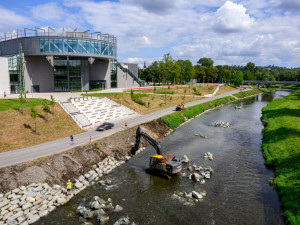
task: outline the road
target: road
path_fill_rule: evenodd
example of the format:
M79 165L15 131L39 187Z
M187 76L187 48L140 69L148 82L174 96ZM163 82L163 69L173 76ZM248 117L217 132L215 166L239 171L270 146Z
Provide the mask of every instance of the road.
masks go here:
M74 136L74 142L72 145L69 138L64 138L49 142L29 147L24 148L2 153L0 153L0 168L1 168L36 159L65 151L73 148L90 142L90 136L93 142L94 141L110 135L119 131L124 130L124 121L119 121L121 122L116 123L114 128L103 132L91 131L79 134ZM174 112L175 107L172 107L144 115L135 117L128 120L128 127L132 127L161 117L168 114ZM186 103L186 107L188 107L199 104L216 99L228 96L233 94L239 92L239 89L234 91L228 92L220 95L192 102Z

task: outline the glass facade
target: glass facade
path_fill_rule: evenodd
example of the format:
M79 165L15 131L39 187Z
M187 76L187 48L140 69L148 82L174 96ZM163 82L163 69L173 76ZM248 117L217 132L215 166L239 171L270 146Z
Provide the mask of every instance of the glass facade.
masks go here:
M19 94L20 92L20 81L19 72L19 55L15 55L15 56L8 57L8 63L10 79L10 89L12 94Z
M90 86L90 90L95 89L106 89L106 80L90 80L89 82Z
M65 53L74 53L91 54L108 56L117 57L117 52L116 45L107 42L91 40L72 39L62 38L40 38L40 51L42 52Z
M69 76L70 90L81 90L81 65L80 60L76 59L71 59L70 57L69 62Z
M68 79L68 62L67 57L54 57L54 72L53 70L54 78L54 91L61 91L59 92L67 91L69 90Z
M117 60L111 60L110 62L110 66L111 82L111 88L116 88L117 86Z
M60 91L60 92L76 90L81 90L82 87L81 82L81 61L79 58L75 58L59 57L54 57L54 87L55 91Z

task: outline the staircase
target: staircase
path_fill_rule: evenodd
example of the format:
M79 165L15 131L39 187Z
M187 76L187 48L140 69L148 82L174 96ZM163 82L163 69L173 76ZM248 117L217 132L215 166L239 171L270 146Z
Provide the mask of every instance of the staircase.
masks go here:
M104 122L113 122L135 116L138 114L132 110L109 99L105 97L104 98L90 97L86 98L72 99L67 102L61 102L59 103L65 110L82 129L89 129L100 124Z

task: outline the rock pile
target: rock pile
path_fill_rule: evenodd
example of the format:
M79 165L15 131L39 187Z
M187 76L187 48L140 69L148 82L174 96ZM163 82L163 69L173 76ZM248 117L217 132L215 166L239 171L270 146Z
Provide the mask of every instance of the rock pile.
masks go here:
M193 165L195 166L193 166L196 172L189 174L189 179L195 181L195 182L199 182L201 184L205 184L205 179L210 179L211 177L211 173L212 175L213 171L211 167L207 167L203 168L204 167Z
M0 224L23 224L21 225L31 224L35 222L46 215L57 207L64 204L69 201L72 196L66 196L66 190L59 185L54 185L52 188L45 183L39 183L37 184L33 184L26 186L22 186L13 190L9 192L4 195L0 193L0 205L1 211L0 220Z
M196 202L197 203L203 201L203 199L206 195L206 192L204 191L199 192L195 191L193 191L188 193L186 192L175 192L171 197L171 199L176 200L177 200L182 203L186 206L194 206Z
M94 196L90 202L89 201L88 207L81 205L78 206L76 212L80 215L79 220L81 224L91 224L91 223L87 221L90 219L97 218L98 221L100 225L107 223L110 219L109 216L111 213L123 211L123 207L119 205L113 206L113 202L111 198L110 198L106 201L98 196ZM129 224L130 224L130 222L129 217L122 217L114 223L114 225ZM131 225L132 225L136 223L132 222Z
M68 196L66 194L66 189L59 185L55 185L52 187L45 183L31 184L27 186L22 186L4 194L0 194L0 225L5 224L23 224L21 225L31 224L35 222L52 211L57 207L66 203L75 195L91 184L93 184L100 179L99 178L108 173L118 166L122 165L125 161L117 161L112 157L108 157L97 164L92 166L92 170L74 180L72 194Z
M206 159L213 160L213 154L209 152L206 152L204 155L205 160Z
M221 127L226 128L230 126L229 122L217 121L215 123L214 121L214 126L218 126Z

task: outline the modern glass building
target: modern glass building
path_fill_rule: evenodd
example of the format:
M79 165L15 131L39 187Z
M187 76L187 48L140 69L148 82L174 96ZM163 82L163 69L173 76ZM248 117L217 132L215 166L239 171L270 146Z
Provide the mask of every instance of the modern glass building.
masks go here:
M90 33L90 31L81 32L73 31L71 32L62 30L56 31L49 27L48 30L37 28L34 30L25 28L24 31L19 31L5 35L0 38L0 67L3 68L7 66L7 75L4 68L0 75L0 79L4 80L0 86L0 91L4 91L7 93L19 93L21 86L20 67L22 67L24 74L24 79L23 83L26 92L63 92L75 90L80 90L82 91L94 89L119 88L138 87L140 82L136 70L130 71L126 65L117 62L117 40L114 36L97 32ZM19 47L22 46L23 55L20 55ZM24 63L20 64L21 60Z

